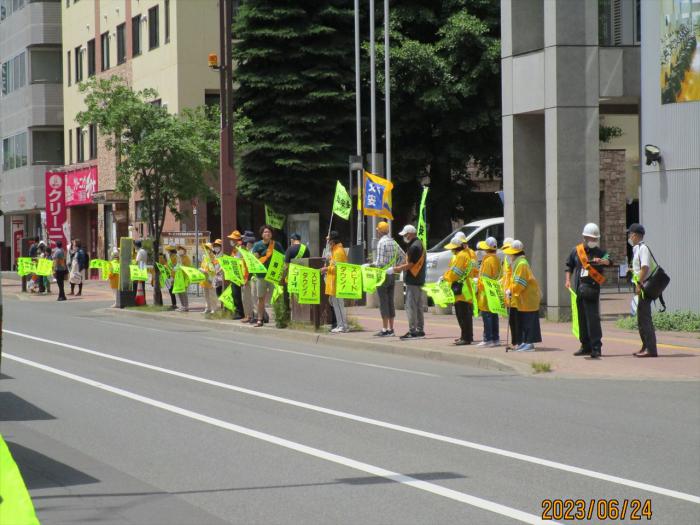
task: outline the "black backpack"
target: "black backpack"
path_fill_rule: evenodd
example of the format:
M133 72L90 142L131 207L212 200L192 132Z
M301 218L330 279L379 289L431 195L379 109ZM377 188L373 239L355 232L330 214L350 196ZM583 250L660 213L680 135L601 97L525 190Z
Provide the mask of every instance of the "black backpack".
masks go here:
M670 278L663 268L658 263L649 247L648 247L650 254L656 265L655 269L641 285L644 297L653 300L659 299L663 308L661 311L666 311L666 306L662 294L670 282Z

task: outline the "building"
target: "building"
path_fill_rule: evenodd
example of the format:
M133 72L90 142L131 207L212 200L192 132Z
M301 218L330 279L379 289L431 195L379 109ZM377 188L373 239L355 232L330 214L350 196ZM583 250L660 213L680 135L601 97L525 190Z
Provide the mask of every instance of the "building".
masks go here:
M2 142L2 163L0 167L0 208L3 214L0 218L0 268L10 269L21 252L22 239L43 235L42 213L45 209L45 171L63 163L63 121L61 49L61 6L60 1L0 0L0 138Z
M506 233L522 240L543 288L547 317L564 320L570 316L570 296L563 286L564 260L581 237L583 224L594 221L601 226L603 245L610 251L617 266L609 278L615 278L615 272L624 272L631 253L626 243L626 226L639 220L648 227L648 241L673 280L666 299L670 309L700 309L695 299L700 290L692 263L700 236L700 177L700 47L700 0L599 0L502 0L502 70L504 191ZM642 144L652 144L661 148L661 163L646 163ZM679 258L679 244L691 240L688 255Z
M219 48L217 0L93 0L89 1L65 0L62 4L63 24L65 163L61 170L65 175L68 188L75 188L72 203L68 202L67 228L72 238L80 238L93 257L104 257L122 236L148 237L147 226L140 220L142 205L138 195L124 196L116 192L116 154L106 149L95 127L80 128L75 119L78 113L84 109L83 96L78 89L78 83L94 75L107 78L116 75L123 78L136 90L154 88L160 97L152 102L165 106L172 112L209 103L218 104L219 75L208 68L207 56ZM168 216L164 231L177 231L194 228L192 217L180 223ZM208 211L212 205L201 203L198 223L201 230L207 230L208 222L217 222ZM186 213L189 203L181 203L181 211Z

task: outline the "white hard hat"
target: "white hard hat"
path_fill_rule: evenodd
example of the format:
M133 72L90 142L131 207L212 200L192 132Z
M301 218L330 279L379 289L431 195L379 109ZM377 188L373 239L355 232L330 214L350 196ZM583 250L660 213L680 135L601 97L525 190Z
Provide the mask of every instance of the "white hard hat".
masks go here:
M459 244L463 244L467 242L467 238L463 231L459 231L453 236L452 241L453 243L456 239L457 240Z
M596 238L600 238L600 231L598 226L594 223L587 223L584 227L582 234L583 236Z
M409 224L410 225L405 225L401 231L399 233L400 237L410 233L413 234L417 233L416 228L413 226Z
M519 253L523 251L524 251L524 246L522 242L518 240L513 240L510 246L510 247L507 248L503 250L505 254L512 255Z

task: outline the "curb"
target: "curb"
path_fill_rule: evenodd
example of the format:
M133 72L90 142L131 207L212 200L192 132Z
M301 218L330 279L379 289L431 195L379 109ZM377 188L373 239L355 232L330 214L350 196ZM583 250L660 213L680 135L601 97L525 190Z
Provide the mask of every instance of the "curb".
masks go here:
M396 344L362 340L360 341L343 338L339 336L311 333L298 330L269 328L262 331L263 335L282 340L304 342L319 345L329 345L351 349L360 349L421 358L436 361L466 365L482 369L492 370L521 375L533 375L530 366L524 364L508 362L495 357L488 357L451 352L433 348L420 348L413 346L410 341L403 344ZM259 334L261 330L224 320L177 318L169 315L152 312L141 312L123 309L104 308L99 311L112 315L123 315L158 320L168 319L183 323L214 326L238 333Z

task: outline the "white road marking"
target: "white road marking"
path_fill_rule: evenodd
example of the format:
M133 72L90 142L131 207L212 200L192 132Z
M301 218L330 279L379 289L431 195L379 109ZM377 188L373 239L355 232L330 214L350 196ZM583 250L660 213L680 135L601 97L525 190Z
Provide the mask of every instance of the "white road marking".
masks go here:
M7 330L2 331L8 334L50 344L147 369L232 391L349 420L396 431L505 457L558 470L601 480L694 503L700 504L700 496L685 493L653 485L541 458L422 430L319 406L229 384L177 371L68 344Z
M250 343L243 342L238 340L227 340L205 336L202 338L216 341L233 343L254 348L309 357L352 364L356 365L395 371L419 375L431 377L441 377L435 374L400 368L374 364L365 362L349 360L315 354L283 349Z
M380 477L439 496L456 501L529 524L558 523L550 521L545 522L540 517L488 500L450 489L376 466L276 436L238 425L144 396L36 362L5 353L5 358L90 386L169 412L243 435L291 450Z

